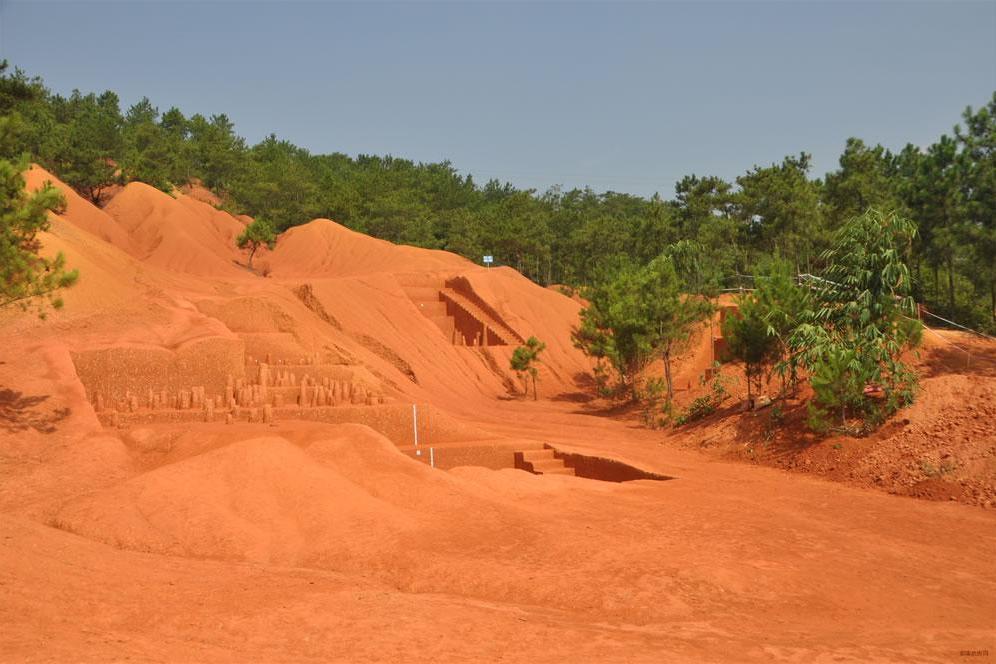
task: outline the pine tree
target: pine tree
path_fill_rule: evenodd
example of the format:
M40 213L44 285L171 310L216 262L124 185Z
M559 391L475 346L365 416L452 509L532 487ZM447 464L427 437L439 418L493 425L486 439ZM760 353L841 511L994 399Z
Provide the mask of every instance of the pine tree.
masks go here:
M254 219L236 239L236 243L239 248L248 251L248 268L252 271L252 260L258 249L264 246L272 250L276 243L276 233L272 225L264 219Z
M0 307L17 306L25 310L35 307L41 317L45 317L46 305L59 310L63 303L57 292L74 284L79 276L77 270L67 270L64 255L60 252L53 259L39 255L41 247L37 234L49 229L48 212L60 209L64 202L61 193L50 184L31 194L25 192L25 181L22 174L27 167L26 159L16 162L0 158ZM0 118L0 137L6 130L6 118Z
M672 257L666 252L643 267L623 266L608 283L583 291L590 304L581 313L581 324L573 335L574 344L590 356L608 359L616 369L624 385L628 385L636 399L636 376L656 355L663 359L668 398L673 396L671 361L689 339L695 326L703 320L712 309L710 303L702 297L684 294Z
M533 336L528 339L525 344L516 348L513 352L510 362L510 368L514 370L519 374L520 378L524 375L531 375L533 387L534 400L538 399L537 385L538 373L538 368L536 365L540 362L539 355L546 348L546 344Z

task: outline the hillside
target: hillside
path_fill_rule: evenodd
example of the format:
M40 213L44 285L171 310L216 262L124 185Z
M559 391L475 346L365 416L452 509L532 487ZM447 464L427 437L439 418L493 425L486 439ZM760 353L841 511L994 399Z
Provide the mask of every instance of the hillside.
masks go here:
M918 500L728 460L758 435L752 415L725 411L684 430L650 431L635 414L591 398L591 363L569 341L582 303L534 283L509 267L485 269L451 253L390 244L321 218L287 231L259 260L270 265L266 278L245 268L233 240L246 221L217 210L195 191L171 196L145 185L129 183L99 210L40 169L31 169L30 186L52 179L69 201L42 239L45 252L61 250L82 275L47 321L14 310L0 313L0 651L13 661L520 661L525 662L942 661L961 649L993 643L996 581L988 551L996 547L996 512L971 505ZM928 345L924 359L924 393L901 427L889 429L852 457L853 485L896 460L895 446L955 457L970 489L959 500L984 507L992 458L979 443L992 434L992 349L976 345L970 369L939 346ZM675 368L683 405L699 393L698 377L710 365L713 341L705 327ZM537 400L523 398L523 382L508 368L511 351L531 335L545 341ZM771 445L768 466L831 452L834 440L790 452Z

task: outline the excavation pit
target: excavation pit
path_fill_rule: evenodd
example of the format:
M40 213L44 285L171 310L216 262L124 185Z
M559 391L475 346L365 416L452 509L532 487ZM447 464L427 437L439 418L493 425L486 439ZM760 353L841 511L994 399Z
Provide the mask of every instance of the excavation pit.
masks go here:
M646 480L663 481L677 479L673 477L648 471L614 459L603 457L564 452L545 443L542 450L515 452L515 468L536 474L572 475L587 479L619 483L638 480Z

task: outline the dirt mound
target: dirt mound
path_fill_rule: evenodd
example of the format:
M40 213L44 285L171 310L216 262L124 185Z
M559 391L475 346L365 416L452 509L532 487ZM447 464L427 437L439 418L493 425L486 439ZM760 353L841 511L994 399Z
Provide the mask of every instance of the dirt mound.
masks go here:
M578 302L557 292L541 288L510 268L498 268L465 273L464 278L477 297L496 312L524 340L534 336L547 345L541 356L539 395L549 398L570 398L580 390L588 389L593 364L571 341L571 335L578 324L581 307ZM489 349L495 356L493 369L502 371L512 379L520 392L525 390L509 367L510 358L518 343Z
M989 507L996 505L996 357L996 343L959 332L928 330L921 348L907 357L920 374L920 388L914 405L898 413L876 432L862 437L840 435L816 436L807 423L807 401L813 393L804 385L795 397L756 412L740 412L738 406L745 396L738 366L723 365L731 397L712 417L675 429L676 444L705 450L724 457L783 468L898 494L937 500L951 500ZM685 402L709 388L693 386L685 398ZM769 393L774 394L779 388L777 381L771 384ZM697 363L689 357L687 367ZM697 353L706 353L704 344Z
M209 205L183 195L174 198L143 183L129 183L105 208L105 212L119 223L131 237L134 256L145 262L170 271L200 275L236 276L246 273L234 264L240 257L234 240L243 229L243 224L227 213L216 210Z
M469 268L474 264L455 254L395 244L358 233L327 219L316 219L306 224L292 228L282 234L269 261L274 276L294 277L311 276L343 277L385 272L456 270Z
M44 169L34 164L25 174L26 186L29 191L37 191L48 181L64 195L66 206L59 216L76 226L90 233L128 253L134 253L132 241L126 230L105 212L80 196L70 187Z
M412 528L416 515L377 497L396 489L398 477L410 476L422 469L374 432L353 427L341 438L314 443L308 452L280 437L263 437L237 442L146 473L113 488L69 503L54 519L58 527L121 548L203 558L218 558L297 565L323 560L336 567L350 567L349 560L366 557L373 551L391 547L396 536ZM366 476L357 468L376 469L376 475ZM347 460L339 469L338 455L348 453Z

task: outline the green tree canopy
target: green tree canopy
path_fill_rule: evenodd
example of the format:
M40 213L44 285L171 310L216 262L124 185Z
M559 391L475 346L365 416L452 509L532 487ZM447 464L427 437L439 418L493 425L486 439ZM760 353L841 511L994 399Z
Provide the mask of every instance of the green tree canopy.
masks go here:
M695 326L705 318L712 308L707 299L682 294L678 275L671 257L663 255L643 267L625 266L606 284L587 289L584 293L590 304L581 312L581 322L573 336L574 344L592 357L608 360L616 369L624 385L629 385L635 391L637 374L655 357L660 356L664 362L665 378L669 397L674 394L670 361L689 339Z
M849 416L861 418L865 427L874 426L887 414L912 401L917 376L900 360L902 351L920 340L920 322L913 318L915 307L910 295L911 277L906 261L916 229L912 222L894 213L871 210L850 220L835 234L833 247L823 256L828 266L824 277L815 282L816 298L814 309L792 334L791 344L810 373L815 394L814 421L826 421L834 410L839 416L840 425L845 426ZM881 386L884 391L884 406L864 396L864 388Z
M546 344L535 337L531 336L524 345L517 347L513 352L510 362L510 368L516 371L520 376L527 375L531 377L533 386L534 400L538 399L537 385L538 371L537 365L541 362L539 356L546 349Z
M276 232L273 226L265 219L257 218L245 227L243 232L236 238L236 243L239 248L248 251L248 268L252 271L252 261L254 256L258 249L264 246L272 250L276 243Z
M93 94L84 95L75 90L68 99L55 95L52 102L57 124L44 150L59 177L64 181L96 204L100 204L102 194L108 187L120 182L119 165L123 155L124 140L122 131L123 123L117 95L109 90L98 96Z
M66 269L64 254L60 252L53 259L39 255L40 245L38 234L49 229L48 213L65 205L62 196L51 184L32 194L25 192L25 182L22 174L28 165L25 161L15 162L0 158L0 307L18 306L25 310L33 306L43 318L46 304L57 309L64 305L57 292L74 284L78 278L78 271ZM0 136L4 130L3 118L0 118Z
M763 168L756 167L745 175L737 178L740 191L736 199L737 209L750 244L763 255L777 255L791 258L798 268L812 269L812 249L821 230L821 224L818 186L808 178L811 156L803 152L797 157L786 157L781 164Z

